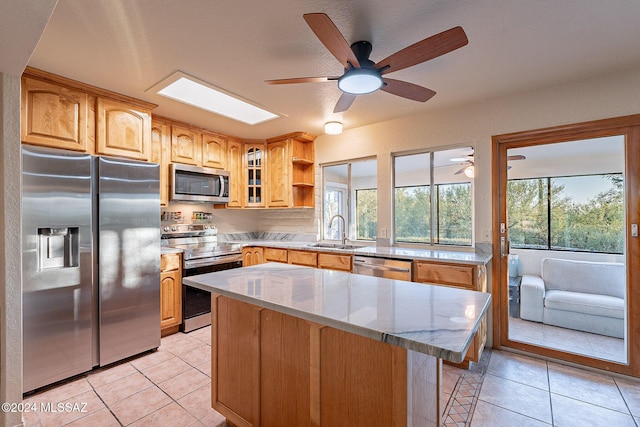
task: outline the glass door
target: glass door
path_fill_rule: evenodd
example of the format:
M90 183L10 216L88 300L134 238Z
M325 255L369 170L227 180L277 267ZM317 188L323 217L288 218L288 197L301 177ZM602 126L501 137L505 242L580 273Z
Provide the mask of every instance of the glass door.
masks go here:
M507 262L509 304L508 331L509 340L537 345L562 351L627 364L627 355L625 337L626 301L624 167L624 136L616 136L530 146L507 150L507 182L506 201L509 256Z
M493 137L494 149L497 154L494 164L494 238L497 242L494 254L494 344L588 366L637 376L640 372L640 364L629 357L629 351L639 339L633 333L640 320L635 308L639 297L633 293L633 277L638 277L638 265L629 262L638 252L638 239L635 231L638 215L638 167L633 156L639 152L640 132L636 127L617 126L614 118L611 127L603 127L604 121L594 122L591 132L586 131L590 124L574 125L578 131L572 133L569 127Z

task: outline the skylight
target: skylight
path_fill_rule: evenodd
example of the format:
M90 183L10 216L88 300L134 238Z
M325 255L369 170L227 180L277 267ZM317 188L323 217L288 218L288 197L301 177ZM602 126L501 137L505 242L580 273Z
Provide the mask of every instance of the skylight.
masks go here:
M235 96L225 93L220 89L179 72L177 72L157 85L150 89L163 96L239 121L252 125L264 122L279 117L278 115L265 110Z

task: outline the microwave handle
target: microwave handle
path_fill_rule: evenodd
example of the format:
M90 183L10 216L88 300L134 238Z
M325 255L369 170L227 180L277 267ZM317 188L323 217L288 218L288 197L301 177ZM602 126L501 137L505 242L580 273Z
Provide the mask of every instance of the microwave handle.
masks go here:
M218 179L220 180L220 191L219 196L221 196L225 194L225 183L224 176L220 175L218 175Z

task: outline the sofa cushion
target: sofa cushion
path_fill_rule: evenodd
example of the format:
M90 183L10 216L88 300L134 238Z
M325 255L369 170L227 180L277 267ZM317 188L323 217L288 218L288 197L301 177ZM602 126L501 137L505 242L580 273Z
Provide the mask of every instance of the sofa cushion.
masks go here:
M550 290L546 292L544 306L551 309L568 311L615 318L624 319L624 299L605 295L597 295L579 292L554 290Z
M541 263L541 275L547 290L557 290L606 295L619 298L625 298L626 290L626 280L624 264L620 263L592 262L557 259L553 258L544 258Z

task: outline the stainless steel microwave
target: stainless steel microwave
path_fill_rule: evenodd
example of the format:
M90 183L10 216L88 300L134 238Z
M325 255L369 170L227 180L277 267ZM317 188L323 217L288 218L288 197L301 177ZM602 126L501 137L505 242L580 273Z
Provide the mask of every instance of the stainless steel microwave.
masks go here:
M178 201L225 203L229 202L229 172L217 169L198 167L187 165L172 163L170 166L170 199Z

